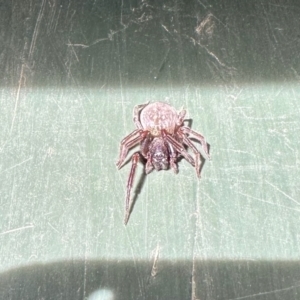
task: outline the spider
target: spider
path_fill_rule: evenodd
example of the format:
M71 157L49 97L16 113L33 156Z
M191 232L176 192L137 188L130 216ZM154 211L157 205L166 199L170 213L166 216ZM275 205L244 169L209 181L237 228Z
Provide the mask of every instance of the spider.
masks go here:
M195 169L198 177L200 178L200 166L201 164L200 153L190 138L201 143L206 159L210 159L208 145L204 137L199 133L194 131L189 127L184 125L184 119L187 111L183 109L178 112L171 105L161 102L148 103L134 106L133 119L136 129L128 135L121 141L119 159L116 164L118 169L122 167L129 150L140 143L140 150L134 153L131 158L132 163L127 185L127 190L125 204L125 217L124 222L126 226L129 219L131 209L130 196L137 164L142 156L146 161L145 166L145 174L149 174L153 169L158 170L166 170L170 168L176 173L178 173L177 161L180 156L184 157ZM194 159L187 151L188 146L194 154Z

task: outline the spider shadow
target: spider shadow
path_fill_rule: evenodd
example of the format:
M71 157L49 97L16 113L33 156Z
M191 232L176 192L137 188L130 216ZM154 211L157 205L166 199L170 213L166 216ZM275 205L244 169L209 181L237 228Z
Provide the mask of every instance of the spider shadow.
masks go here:
M202 172L202 170L207 160L202 154L200 151L200 158L201 162L200 167L200 175ZM193 123L193 119L184 119L184 122L186 126L192 128ZM201 146L201 144L196 139L192 138L190 139L196 144ZM211 147L209 143L207 143L208 151L209 155L210 153L210 149ZM178 160L179 163L183 158L184 157L180 157ZM188 150L188 147L186 146L185 145L185 149Z
M202 170L207 160L207 159L204 158L202 154L200 156L201 165L200 163L200 175L202 172ZM210 146L211 145L207 144L208 149L208 153L210 153Z
M201 152L200 155L200 174L202 174L202 170L207 160L202 154ZM182 156L181 156L179 157L178 157L177 161L178 165L182 160L184 160L186 159ZM196 144L200 144L198 142L193 140L194 139L190 139ZM184 146L187 151L188 149L188 148L185 144ZM208 152L210 148L210 147L209 143L208 145L207 143L208 147Z
M184 119L184 123L187 123L187 127L188 127L192 128L193 120L194 119Z

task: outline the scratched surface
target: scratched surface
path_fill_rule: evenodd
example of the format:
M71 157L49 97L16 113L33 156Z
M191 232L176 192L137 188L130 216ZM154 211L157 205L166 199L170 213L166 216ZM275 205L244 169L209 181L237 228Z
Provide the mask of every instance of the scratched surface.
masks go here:
M116 1L28 1L2 4L0 23L5 30L1 32L0 113L0 295L5 299L125 299L176 299L299 299L300 220L299 154L300 106L299 64L300 4L296 1L253 1L241 4L239 0L227 4L216 1L152 1L134 1L127 4ZM142 163L138 169L133 194L137 193L137 199L127 227L123 225L126 184L130 168L130 162L117 172L115 165L118 155L120 140L134 129L132 118L133 106L149 101L166 101L178 109L185 107L192 122L192 128L202 133L210 144L211 161L205 162L201 180L197 179L195 171L184 159L179 162L179 175L174 175L172 171L151 172L145 179L142 175Z

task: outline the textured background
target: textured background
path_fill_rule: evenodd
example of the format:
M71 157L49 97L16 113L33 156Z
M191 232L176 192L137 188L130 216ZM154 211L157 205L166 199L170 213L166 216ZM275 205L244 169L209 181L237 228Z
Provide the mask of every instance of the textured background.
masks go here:
M3 299L113 299L149 299L297 299L300 288L299 256L300 196L299 180L300 44L300 3L293 1L107 1L88 0L47 1L22 1L0 2L0 105L0 267L0 294ZM183 159L179 164L179 175L170 172L154 172L143 179L141 164L136 179L138 197L127 228L123 224L125 191L130 164L117 171L115 165L118 155L120 140L134 129L132 118L133 106L149 101L167 101L179 110L184 105L192 121L192 128L202 133L209 141L212 160L203 166L202 179L198 180L192 167Z

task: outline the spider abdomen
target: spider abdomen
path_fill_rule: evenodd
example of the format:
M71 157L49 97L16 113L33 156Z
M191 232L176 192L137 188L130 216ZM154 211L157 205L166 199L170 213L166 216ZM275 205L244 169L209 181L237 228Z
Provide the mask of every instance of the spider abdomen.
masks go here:
M161 136L161 131L166 130L171 136L174 132L176 127L176 122L178 118L176 110L168 104L160 102L154 102L146 106L141 112L140 116L140 120L144 130L149 131L152 136L156 137Z

